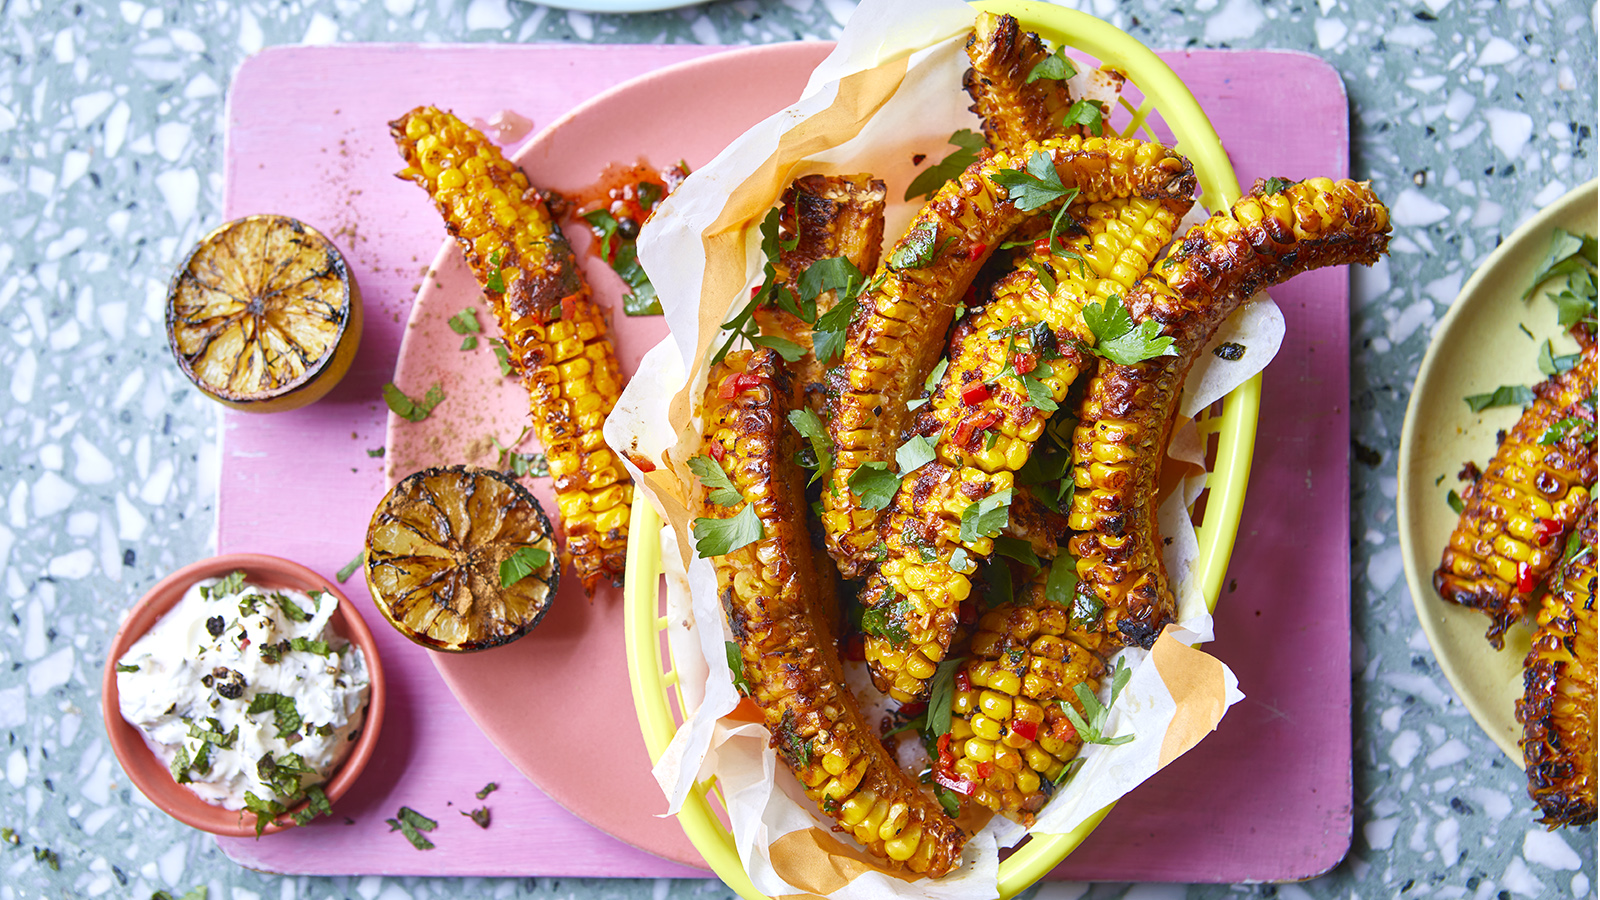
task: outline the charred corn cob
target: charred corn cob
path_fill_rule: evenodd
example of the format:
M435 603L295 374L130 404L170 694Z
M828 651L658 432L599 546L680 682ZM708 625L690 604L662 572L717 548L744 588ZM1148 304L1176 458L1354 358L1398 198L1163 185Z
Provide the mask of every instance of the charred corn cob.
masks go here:
M910 419L909 402L921 393L924 381L940 356L954 310L980 267L1004 238L1030 215L996 178L1001 172L1024 170L1037 152L1049 159L1064 190L1042 210L1062 202L1065 190L1076 188L1083 204L1130 196L1158 199L1192 197L1196 185L1190 163L1160 145L1115 138L1081 138L1075 136L1028 144L1016 155L1002 152L978 162L936 192L878 270L873 289L864 296L847 336L843 364L831 371L828 384L829 432L835 451L835 463L823 501L828 550L847 578L860 575L868 561L866 552L876 541L877 511L864 505L852 491L850 481L866 462L892 463L894 450Z
M963 86L974 102L970 109L982 119L984 133L990 148L1015 150L1026 144L1064 133L1062 122L1072 103L1064 81L1044 77L1029 83L1028 78L1038 64L1049 56L1049 51L1035 33L1023 31L1014 16L983 13L978 19L965 47L971 64L964 77Z
M1505 630L1525 613L1536 589L1561 558L1564 537L1588 503L1588 487L1597 480L1594 451L1596 362L1595 345L1588 346L1577 365L1537 386L1536 398L1502 442L1484 473L1462 493L1465 506L1434 577L1434 587L1445 600L1481 610L1491 617L1487 638L1498 648Z
M1066 609L1044 598L1044 573L1040 573L1017 602L993 609L981 617L971 647L971 658L956 673L947 769L970 789L969 800L1024 824L1030 824L1081 747L1081 739L1059 702L1065 700L1083 715L1084 711L1072 685L1082 684L1095 693L1105 669L1099 655L1106 643L1101 635L1074 626ZM943 751L937 763L947 764Z
M513 364L529 393L531 421L547 455L569 556L589 595L601 580L622 584L632 486L621 462L603 440L601 427L620 394L622 379L604 319L578 269L570 246L551 216L542 196L492 142L450 113L420 106L389 126L407 166L398 176L416 182L428 192L493 306Z
M946 369L929 402L920 410L913 430L935 440L938 465L904 480L881 528L882 558L861 596L865 605L900 604L909 641L896 643L891 635L867 635L864 649L877 686L904 702L919 696L952 641L959 606L971 592L970 578L978 561L991 556L993 532L960 534L963 516L978 516L982 502L1014 487L1014 473L1026 463L1052 412L1061 403L1087 361L1079 348L1095 340L1082 318L1082 304L1130 289L1172 235L1190 202L1128 199L1088 206L1076 236L1052 243L1047 234L995 289L993 300L958 326ZM956 547L963 548L959 566L950 565ZM1053 557L1054 546L1034 551Z
M1360 262L1370 264L1386 249L1389 226L1387 210L1365 183L1316 179L1289 185L1277 180L1259 185L1225 214L1216 214L1190 230L1129 293L1125 302L1134 322L1157 321L1176 355L1156 357L1125 366L1104 359L1087 390L1074 438L1073 475L1075 489L1068 523L1076 533L1068 545L1078 561L1080 603L1102 606L1102 627L1128 644L1149 648L1174 611L1174 600L1165 575L1156 526L1157 479L1185 376L1223 319L1254 292L1314 267Z
M1524 726L1523 750L1530 795L1543 812L1542 822L1551 827L1587 824L1596 821L1596 664L1596 505L1590 502L1572 538L1573 553L1562 562L1538 612L1534 643L1524 666L1525 697L1517 706L1517 716Z
M833 600L831 575L815 566L805 524L805 474L793 460L799 441L786 422L787 412L800 406L799 389L773 350L732 352L712 373L704 401L705 445L740 494L738 503L727 507L702 498L703 515L722 519L741 513L745 503L753 506L764 536L713 560L730 627L740 646L744 676L772 734L774 747L819 807L877 857L934 878L957 866L966 836L931 797L900 769L866 721L845 682L837 644L827 622Z
M877 268L881 251L886 188L883 182L868 175L830 176L815 174L799 177L783 195L780 218L780 257L774 266L780 283L793 294L799 295L799 278L813 263L842 256L863 272L871 272ZM808 405L821 412L824 365L809 352L812 347L812 326L800 318L773 306L756 310L755 319L763 334L783 337L809 351L790 367L805 387ZM834 291L827 291L815 298L818 317L832 308L837 301Z

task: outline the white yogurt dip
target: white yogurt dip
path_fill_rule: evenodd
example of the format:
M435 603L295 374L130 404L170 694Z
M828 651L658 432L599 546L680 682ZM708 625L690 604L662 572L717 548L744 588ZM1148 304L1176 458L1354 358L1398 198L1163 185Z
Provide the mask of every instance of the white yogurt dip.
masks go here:
M117 680L121 715L138 729L179 781L207 802L232 810L248 808L261 814L260 823L308 798L308 812L326 811L328 805L320 787L350 750L362 724L371 682L363 652L326 626L339 601L329 593L263 589L243 583L243 572L197 584L117 661Z

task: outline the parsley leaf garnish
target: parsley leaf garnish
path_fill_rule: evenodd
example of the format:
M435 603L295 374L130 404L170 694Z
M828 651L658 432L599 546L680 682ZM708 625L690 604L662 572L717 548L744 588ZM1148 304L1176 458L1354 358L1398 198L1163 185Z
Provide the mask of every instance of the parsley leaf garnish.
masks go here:
M1531 389L1523 385L1504 385L1489 393L1470 395L1463 398L1473 412L1479 412L1489 408L1512 406L1525 406L1533 402L1534 395Z
M809 442L812 465L806 465L805 461L801 460L802 466L816 469L809 483L813 482L831 470L833 445L825 426L816 412L808 407L804 407L789 411L788 420L795 430Z
M1131 365L1160 356L1177 356L1172 337L1160 335L1161 325L1153 320L1147 320L1136 327L1120 296L1112 293L1103 303L1088 303L1081 309L1085 322L1098 341L1093 353L1120 365Z
M889 463L881 461L869 461L862 464L848 479L847 484L865 506L877 510L885 509L892 501L900 486L900 475L887 471Z
M952 716L952 705L954 690L953 677L963 658L941 660L930 682L930 691L927 709L927 719L926 732L935 737L942 736L950 731Z
M499 573L502 587L510 587L549 563L551 555L547 549L525 546L519 548L500 564Z
M490 253L489 262L490 267L485 280L485 289L492 293L503 294L506 288L501 267L501 255L498 249Z
M949 143L959 148L948 155L941 161L920 172L909 185L903 199L909 201L917 197L930 196L946 183L977 161L980 151L986 146L985 137L969 129L961 129L951 135Z
M1036 151L1026 165L1025 170L1002 169L995 173L993 181L1007 188L1008 197L1017 208L1023 211L1033 211L1067 196L1070 192L1062 183L1049 154L1043 151Z
M934 445L927 437L920 435L914 435L896 450L896 461L902 477L930 462L936 458L936 451Z
M1274 176L1264 180L1260 186L1260 195L1265 196L1270 195L1274 195L1282 193L1298 182L1280 177Z
M1584 266L1585 259L1592 265L1596 263L1596 247L1595 238L1573 234L1557 227L1553 233L1550 249L1544 262L1531 281L1521 298L1526 301L1544 281L1561 274L1587 273Z
M743 501L742 495L718 462L707 455L698 455L688 460L688 466L708 492L708 499L719 506L728 507L734 506Z
M1536 442L1543 446L1551 446L1562 440L1573 430L1585 428L1589 423L1585 420L1573 417L1564 417L1547 428ZM1593 433L1584 435L1584 442L1589 444L1593 439Z
M506 376L513 374L514 370L510 358L509 350L503 339L491 339L491 348L495 356L501 375Z
M1123 744L1135 739L1133 734L1111 737L1104 732L1110 710L1131 676L1131 671L1126 666L1125 659L1119 657L1112 678L1112 684L1109 702L1102 706L1093 692L1082 682L1073 685L1073 690L1084 707L1085 715L1080 715L1069 701L1061 700L1061 707L1085 742L1113 746Z
M946 372L949 364L949 359L946 357L941 359L929 374L924 383L925 391L931 394Z
M1012 573L1009 565L1002 561L996 560L988 566L985 572L986 582L989 588L987 606L992 608L1011 603L1014 597L1014 589Z
M773 335L754 335L749 338L752 344L772 349L776 352L787 362L795 362L805 355L806 351L803 347L788 339Z
M1546 340L1541 347L1537 363L1542 373L1551 376L1570 370L1575 366L1581 357L1581 353L1576 353L1558 356L1554 355L1550 340Z
M733 641L725 641L725 650L726 660L732 675L732 680L735 687L742 695L749 695L753 688L745 676L742 655L738 645Z
M427 418L431 412L444 398L440 385L436 383L429 387L422 400L414 401L400 390L393 382L383 385L383 395L388 408L402 418L412 422L419 422Z
M938 229L932 226L912 230L901 240L890 254L888 264L891 269L902 270L926 268L934 262L940 252L955 239L954 235L946 236L943 241L938 241Z
M904 621L907 605L903 599L890 603L863 610L861 616L861 630L865 634L884 638L895 644L901 644L909 640L909 633L905 627Z
M1009 509L1013 496L1013 489L1007 489L987 496L971 504L963 511L960 522L959 539L964 543L970 543L980 537L993 537L998 535L1005 527L1009 521Z
M481 331L481 327L476 317L475 308L468 307L450 318L447 323L453 332L464 336L460 349L464 351L477 348L477 336Z
M1088 100L1078 100L1068 111L1063 120L1063 126L1084 125L1093 136L1101 136L1103 132L1103 124L1104 112L1098 103Z
M728 518L701 517L693 520L693 530L697 555L706 558L724 555L763 538L765 533L761 522L752 505L746 504L735 516Z
M1066 56L1066 45L1063 44L1033 67L1024 84L1029 84L1042 79L1062 81L1074 77L1077 73L1077 68L1071 59Z
M813 353L818 361L825 364L843 351L849 326L857 311L859 304L857 298L851 297L839 302L826 313L820 316L813 332Z
M1459 515L1465 511L1465 503L1463 499L1456 490L1452 489L1447 492L1447 502L1453 511Z
M1041 567L1042 563L1028 542L1018 538L1007 536L999 536L994 539L994 549L996 554L1014 559L1032 568L1037 569Z

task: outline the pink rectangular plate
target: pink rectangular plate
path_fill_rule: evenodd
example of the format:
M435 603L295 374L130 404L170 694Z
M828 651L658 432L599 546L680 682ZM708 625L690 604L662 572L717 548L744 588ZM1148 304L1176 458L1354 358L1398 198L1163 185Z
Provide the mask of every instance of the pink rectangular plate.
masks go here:
M230 93L224 210L228 218L267 211L296 216L322 229L345 251L367 306L365 332L352 372L327 398L302 411L273 415L224 414L218 550L266 552L288 557L331 575L360 550L369 515L384 493L383 461L367 453L384 445L385 412L379 388L391 377L409 306L443 235L438 219L394 202L387 184L398 165L385 122L421 103L440 105L470 119L511 108L543 127L602 89L660 67L713 52L715 48L672 46L362 46L268 50L243 64ZM1348 469L1348 279L1343 271L1309 273L1272 292L1288 319L1286 342L1267 373L1251 485L1211 651L1235 669L1246 697L1211 738L1127 798L1052 878L1200 882L1295 880L1320 874L1345 856L1351 837ZM566 812L521 776L491 745L460 708L423 652L383 625L358 577L344 585L380 641L391 690L382 748L332 819L263 840L218 839L223 851L243 866L282 873L700 877L704 871L657 857L626 843L673 828L659 795L639 797L637 834L607 835ZM1203 51L1162 54L1210 114L1246 188L1257 177L1341 176L1349 172L1347 102L1338 74L1314 56L1264 51ZM441 820L433 852L418 852L383 822L405 804ZM550 723L553 740L582 739L583 722ZM493 810L488 831L455 814L481 805ZM594 710L594 715L633 718L631 704ZM472 794L491 780L501 786L483 802ZM579 742L572 765L584 765Z

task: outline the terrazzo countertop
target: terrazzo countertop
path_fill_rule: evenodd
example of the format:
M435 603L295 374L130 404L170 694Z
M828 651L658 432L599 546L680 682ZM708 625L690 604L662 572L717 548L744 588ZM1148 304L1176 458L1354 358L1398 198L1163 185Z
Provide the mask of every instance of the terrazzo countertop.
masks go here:
M181 253L220 218L225 93L233 73L249 54L277 44L385 41L760 43L835 36L854 5L846 0L735 0L652 14L608 15L567 12L509 0L416 0L166 4L9 0L0 9L0 272L0 381L5 387L0 445L0 610L0 760L0 898L180 895L204 885L213 899L734 896L717 881L277 877L237 868L210 839L155 811L127 782L100 726L99 670L122 610L164 574L213 550L220 410L188 386L166 351L161 315L167 280ZM1152 46L1303 49L1330 62L1343 77L1351 100L1355 172L1392 203L1395 231L1390 258L1354 276L1351 309L1352 546L1355 835L1348 858L1329 873L1302 884L1221 886L1048 884L1037 897L1589 897L1597 887L1594 828L1549 833L1534 823L1522 776L1479 729L1445 680L1412 611L1395 531L1396 453L1407 396L1431 332L1469 274L1521 220L1596 174L1596 7L1573 0L1425 0L1398 7L1372 0L1195 0L1191 3L1097 1L1071 4L1106 18Z

